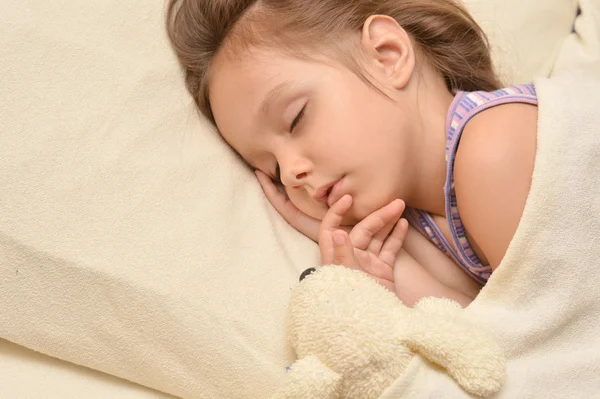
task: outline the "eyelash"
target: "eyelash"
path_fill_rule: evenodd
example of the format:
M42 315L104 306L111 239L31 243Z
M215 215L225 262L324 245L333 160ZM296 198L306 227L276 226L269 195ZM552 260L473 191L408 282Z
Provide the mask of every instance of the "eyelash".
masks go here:
M306 105L304 105L300 112L298 114L292 122L290 126L290 131L291 133L298 124L299 124L303 117L306 109Z

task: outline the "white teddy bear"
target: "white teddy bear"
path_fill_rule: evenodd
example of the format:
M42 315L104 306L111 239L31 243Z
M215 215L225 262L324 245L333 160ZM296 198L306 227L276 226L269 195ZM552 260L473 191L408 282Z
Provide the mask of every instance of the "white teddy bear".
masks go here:
M505 380L505 359L498 345L479 328L461 317L462 309L457 303L446 299L424 298L413 308L408 308L393 294L362 272L339 266L323 266L306 276L292 292L290 315L290 338L298 358L287 373L287 381L275 399L290 398L331 399L337 398L360 399L378 398L404 373L413 357L419 355L444 368L466 392L479 396L487 396L497 392Z

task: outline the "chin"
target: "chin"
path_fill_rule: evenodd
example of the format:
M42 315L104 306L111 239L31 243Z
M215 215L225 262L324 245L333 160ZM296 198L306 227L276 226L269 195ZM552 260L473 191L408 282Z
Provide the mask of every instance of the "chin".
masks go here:
M379 208L370 209L372 207L365 206L358 203L354 203L351 207L348 212L343 219L343 224L348 225L355 225L361 221L372 213Z
M352 205L348 211L344 216L342 220L342 225L349 226L354 226L368 216L391 202L393 198L389 200L374 201L364 202L355 198ZM311 217L322 221L328 211L328 207L319 208L311 206L307 206L303 202L298 204L294 204L300 211Z
M382 208L387 205L395 199L393 198L384 198L379 201L375 201L363 202L358 199L351 207L347 216L349 221L350 220L354 222L351 224L356 224L374 212Z
M329 209L325 207L321 209L317 208L316 210L314 207L310 207L302 206L305 204L294 204L300 211L308 216L318 220L323 220L328 210Z

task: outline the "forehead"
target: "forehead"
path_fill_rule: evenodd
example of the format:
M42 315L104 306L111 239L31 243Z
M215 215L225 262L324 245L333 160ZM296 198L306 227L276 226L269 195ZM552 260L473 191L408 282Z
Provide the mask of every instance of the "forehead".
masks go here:
M285 82L291 81L302 77L302 73L312 63L299 59L290 57L275 50L263 49L249 49L239 53L231 55L225 53L219 55L215 60L211 73L209 84L209 98L213 108L220 108L225 103L231 106L240 102L245 103L252 102L257 99L263 99L268 92ZM249 105L259 105L257 104L245 104Z
M319 75L318 70L323 64L286 55L276 50L252 48L244 50L235 54L221 54L215 59L209 82L209 97L213 114L219 131L228 143L246 159L242 149L249 147L252 143L248 141L256 137L257 131L261 126L260 122L265 116L264 101L283 97L301 83L305 83Z
M347 69L339 61L329 56L318 54L291 56L279 50L267 47L261 48L252 47L244 49L234 54L224 52L216 57L210 75L208 92L212 110L220 130L224 130L234 111L238 113L235 119L242 119L249 113L253 114L258 112L263 100L284 93L288 89L303 85L309 85L328 76L332 73L336 74Z
M214 61L211 71L209 83L209 96L212 108L221 108L222 103L227 103L232 106L240 100L246 100L246 96L259 96L265 88L265 85L277 77L283 66L281 60L273 54L271 58L271 62L267 62L268 56L265 51L251 50L245 50L241 53L233 54L225 53L219 54Z
M289 61L273 52L265 50L251 49L245 49L232 55L226 52L218 55L214 61L210 75L208 91L212 111L218 130L228 144L247 161L253 165L252 157L259 147L257 118L260 114L260 108L263 100L269 91L275 89L287 80L285 76L293 76L292 70L287 72Z

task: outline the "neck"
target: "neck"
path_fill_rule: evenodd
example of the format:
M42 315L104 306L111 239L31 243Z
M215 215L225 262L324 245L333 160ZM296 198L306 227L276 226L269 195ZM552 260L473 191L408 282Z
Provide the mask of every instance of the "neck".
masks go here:
M444 187L446 179L446 163L445 158L446 136L446 119L453 97L446 87L442 79L433 74L429 75L425 72L416 94L416 102L418 107L415 113L417 120L417 133L416 152L417 156L413 190L414 195L406 202L410 206L437 215L445 216L445 206Z

